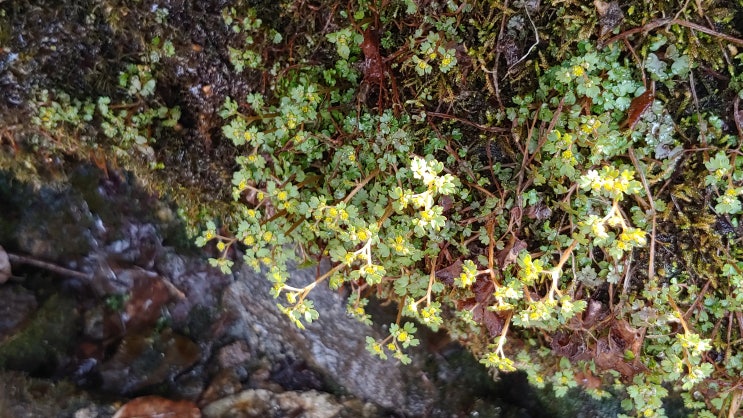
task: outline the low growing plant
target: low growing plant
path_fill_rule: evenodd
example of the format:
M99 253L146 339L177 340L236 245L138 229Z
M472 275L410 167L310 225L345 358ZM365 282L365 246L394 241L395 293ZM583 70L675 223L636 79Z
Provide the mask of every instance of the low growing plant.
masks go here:
M238 3L222 12L222 21L234 40L223 52L236 74L260 81L246 97L227 97L219 111L222 137L236 149L232 182L233 211L209 222L195 242L217 249L210 263L228 274L235 266L238 247L244 264L267 275L280 310L300 329L320 316L312 301L312 290L320 285L348 289L347 312L367 324L374 323L367 310L371 297L396 301L399 314L382 339L365 338L369 353L410 363L409 350L419 345L419 328L444 329L496 372L523 369L535 387L551 386L558 398L580 387L599 399L621 394L627 415L664 417L664 397L679 391L686 407L703 417L735 414L741 404L743 280L743 253L739 248L743 160L730 121L711 106L703 108L693 93L694 77L711 55L709 38L689 42L690 10L685 3L674 21L646 28L650 34L634 49L629 42L587 42L596 23L602 25L602 41L621 34L591 7L574 0L553 4L555 20L548 22L533 2L518 1L501 9L455 1L423 2L392 1L383 10L364 0L305 22L298 3L281 3L282 18L294 14L291 24L323 27L301 38L271 27L276 20ZM159 131L177 125L179 111L158 101L154 68L176 50L171 43L156 38L141 62L126 67L120 76L119 98L74 99L58 92L40 93L35 122L53 138L86 129L88 143L73 140L71 147L89 150L105 144L113 157L150 156ZM289 270L318 262L325 257L332 267L310 283L291 283ZM728 68L729 87L742 98L738 55L710 63L712 69ZM627 20L641 26L651 17L646 3L633 3L627 10ZM480 101L472 115L463 110L468 96ZM545 41L543 31L565 25ZM498 75L501 54L508 67Z

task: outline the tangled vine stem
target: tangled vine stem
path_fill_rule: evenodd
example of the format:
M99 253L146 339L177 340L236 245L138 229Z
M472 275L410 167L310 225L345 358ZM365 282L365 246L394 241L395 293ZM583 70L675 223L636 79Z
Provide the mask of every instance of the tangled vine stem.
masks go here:
M557 265L552 269L547 272L551 275L552 282L548 296L549 301L554 301L554 296L555 292L560 293L558 289L560 276L562 272L562 268L569 258L572 253L573 249L577 246L578 242L577 238L573 240L567 249L563 252L559 261Z
M739 45L743 45L743 40L726 34L721 33L698 24L679 19L661 19L652 21L640 27L634 28L621 33L606 40L602 45L606 46L637 33L647 32L662 26L675 24L705 33Z
M320 283L322 282L338 271L345 267L345 263L340 263L334 267L311 283L301 288L298 288L286 285L283 285L282 289L291 292L295 292L299 293L299 297L298 302L294 305L297 306L302 302L310 292L313 289Z
M59 275L73 277L86 281L91 281L94 275L87 273L83 273L78 271L65 268L55 264L29 257L8 253L7 254L8 258L11 263L24 264L50 271Z

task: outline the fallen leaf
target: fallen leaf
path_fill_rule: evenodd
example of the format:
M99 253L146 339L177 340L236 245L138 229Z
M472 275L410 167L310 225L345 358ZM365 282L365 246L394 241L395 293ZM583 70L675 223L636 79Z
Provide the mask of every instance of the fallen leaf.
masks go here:
M451 286L454 285L454 279L459 276L462 272L462 266L463 264L461 260L457 259L456 261L447 267L441 269L435 272L435 277L440 280L444 283Z
M505 268L517 260L520 253L527 248L527 244L525 241L516 239L514 238L507 244L505 248L499 251L496 256L496 260L498 265L501 269L505 269Z
M641 95L633 99L628 110L627 119L621 124L630 130L633 130L635 126L643 115L654 101L654 94L653 89L648 89Z
M468 310L472 312L472 319L477 323L484 325L491 337L495 337L501 335L505 322L503 318L496 313L488 309L488 305L477 301L473 299L469 299L457 302L457 310Z
M101 390L122 393L134 393L146 387L156 385L171 379L191 367L201 359L202 353L198 345L186 337L167 328L155 334L150 330L135 334L127 334L118 346L112 357L104 361L98 368L101 380Z
M607 313L602 303L599 301L592 299L588 301L588 306L586 310L583 315L582 323L582 327L586 329L591 329L594 325L602 320L606 317Z
M475 298L477 302L489 305L494 299L493 294L495 290L493 282L491 281L489 277L484 277L480 276L472 286L472 290L475 294Z
M636 374L647 369L639 360L639 353L642 345L643 337L643 331L632 328L626 321L621 320L615 322L612 326L607 336L599 339L596 345L594 361L597 367L602 370L617 370L625 379L630 379ZM624 352L631 352L634 358L628 359Z
M363 68L365 81L373 83L381 83L384 79L384 63L380 51L380 41L375 31L370 28L363 33L363 41L360 46L361 50L365 57L365 60Z
M569 358L572 361L587 360L591 358L591 353L584 339L579 333L575 332L568 334L566 332L558 331L552 336L551 347L554 353L560 356Z
M575 374L575 381L580 385L587 389L597 389L601 387L602 383L600 378L592 374L590 370L584 372L582 371Z
M145 396L131 400L119 409L112 418L169 418L173 417L184 418L201 418L201 412L194 403L185 400L177 401L171 400L157 396Z

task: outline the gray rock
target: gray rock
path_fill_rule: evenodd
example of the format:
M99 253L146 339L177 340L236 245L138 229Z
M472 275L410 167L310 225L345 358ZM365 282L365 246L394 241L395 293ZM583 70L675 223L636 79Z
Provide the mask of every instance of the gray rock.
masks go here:
M322 374L329 381L339 385L341 391L370 402L409 415L423 415L437 400L436 391L432 386L424 384L423 372L419 365L424 361L415 357L412 365L405 366L392 359L384 361L373 356L365 350L365 336L382 337L381 332L346 315L344 297L324 286L317 286L310 295L320 315L319 320L307 325L307 330L299 330L277 309L276 302L269 294L271 284L264 276L258 275L248 268L243 268L238 274L239 280L231 285L223 295L223 308L236 316L236 320L227 332L234 338L246 341L258 356L266 356L272 364L300 360ZM290 282L296 285L308 284L315 279L314 270L309 269L293 272Z
M253 418L280 417L290 416L300 418L328 418L337 417L344 406L337 402L331 395L314 391L300 392L291 392L276 393L263 389L250 389L216 401L206 406L202 411L203 415L208 418L221 418L226 417Z
M18 285L6 284L0 287L0 300L4 301L0 307L0 342L12 334L14 330L25 322L29 317L37 308L37 302L34 293Z

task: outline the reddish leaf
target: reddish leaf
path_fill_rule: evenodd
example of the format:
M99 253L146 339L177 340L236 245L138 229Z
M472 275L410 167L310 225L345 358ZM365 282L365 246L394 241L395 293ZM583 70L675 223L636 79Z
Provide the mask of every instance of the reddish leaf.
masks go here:
M628 350L632 351L635 357L639 356L643 340L642 332L639 331L633 328L625 321L621 320L614 323L610 332L611 339L614 342L624 350Z
M580 334L575 332L568 334L559 330L552 336L551 347L554 353L561 356L569 358L571 361L586 360L590 358L592 354Z
M622 320L615 322L607 336L598 340L594 359L596 366L603 370L616 370L626 378L630 379L636 374L647 369L640 361L639 363L639 354L642 344L643 337L641 332L632 328L627 322ZM624 352L630 352L634 355L634 359L627 359Z
M454 263L447 267L439 270L435 272L435 277L440 280L445 284L450 286L454 286L454 279L459 276L462 272L462 261L458 259Z
M175 401L156 396L146 396L133 399L120 408L112 418L169 418L173 417L186 418L201 418L201 413L198 407L193 403L189 401Z
M475 294L475 298L477 302L488 304L493 300L494 286L490 278L486 277L479 277L473 285L472 289Z
M653 89L649 89L639 96L633 99L628 110L627 118L622 125L627 126L631 130L633 129L643 115L654 101L654 94Z
M580 385L587 389L597 389L601 387L602 383L600 378L592 374L590 370L584 372L582 371L575 374L575 381Z
M372 29L367 29L363 35L363 41L360 46L361 49L365 57L364 68L364 79L369 82L377 83L381 83L384 78L384 63L380 51L380 46L378 37Z
M482 312L482 322L485 326L489 333L491 337L495 337L501 335L503 328L504 324L504 320L494 312L487 309L483 305Z
M470 310L472 313L472 319L478 323L484 325L491 337L495 337L501 334L505 321L497 313L487 309L488 305L478 302L473 299L469 299L457 302L457 310Z
M527 248L526 242L522 240L515 239L510 242L504 249L498 252L496 256L496 260L498 265L501 269L505 269L509 265L516 261L518 258L519 253Z
M738 131L739 137L743 138L743 111L739 110L740 96L736 96L733 104L734 110L733 114L736 125Z

